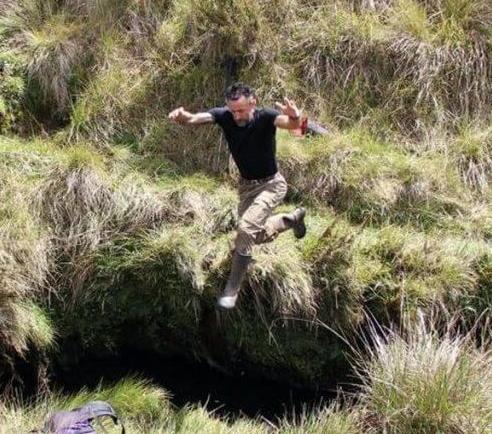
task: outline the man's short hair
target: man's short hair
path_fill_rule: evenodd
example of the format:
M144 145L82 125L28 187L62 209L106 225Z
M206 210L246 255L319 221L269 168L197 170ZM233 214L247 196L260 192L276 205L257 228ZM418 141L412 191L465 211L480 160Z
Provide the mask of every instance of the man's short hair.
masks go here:
M225 96L226 100L233 101L238 100L241 96L248 97L254 97L255 95L254 89L247 85L239 82L234 83L227 88L225 92Z

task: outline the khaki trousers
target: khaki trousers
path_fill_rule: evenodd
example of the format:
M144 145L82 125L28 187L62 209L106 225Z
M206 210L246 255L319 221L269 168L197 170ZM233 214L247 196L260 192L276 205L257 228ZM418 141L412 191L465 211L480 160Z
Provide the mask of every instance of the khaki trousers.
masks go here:
M239 202L238 211L239 219L235 244L235 252L244 256L252 256L253 245L269 242L275 239L279 233L291 227L287 214L277 214L273 215L273 211L283 200L287 192L287 184L283 176L278 172L273 178L267 181L254 183L250 183L244 180L240 180L239 185Z

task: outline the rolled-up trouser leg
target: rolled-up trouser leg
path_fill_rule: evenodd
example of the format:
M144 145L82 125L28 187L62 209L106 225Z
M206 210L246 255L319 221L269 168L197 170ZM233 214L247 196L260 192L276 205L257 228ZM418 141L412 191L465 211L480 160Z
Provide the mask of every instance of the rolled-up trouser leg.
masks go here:
M245 255L251 255L252 245L270 242L277 238L278 235L283 232L290 229L294 229L297 238L304 236L302 233L306 229L300 230L300 234L296 234L296 227L299 226L298 221L299 220L298 215L301 209L300 207L291 213L283 213L270 216L263 225L263 227L258 227L247 220L240 222L236 239L236 247ZM301 225L304 225L303 220L301 220Z
M279 234L291 228L292 224L288 214L283 213L273 215L267 219L264 226L264 230L261 232L257 238L257 244L265 243L273 241Z

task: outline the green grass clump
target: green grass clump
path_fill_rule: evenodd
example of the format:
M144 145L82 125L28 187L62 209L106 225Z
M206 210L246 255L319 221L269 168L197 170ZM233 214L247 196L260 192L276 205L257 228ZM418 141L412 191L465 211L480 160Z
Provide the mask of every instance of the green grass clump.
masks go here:
M482 126L466 126L461 129L450 145L449 150L458 168L460 174L465 183L471 188L483 194L488 191L492 168L492 160L490 156L490 152L492 148L492 127L484 125Z
M300 419L292 422L285 416L280 425L279 433L284 434L292 434L301 432L307 434L358 434L363 432L360 423L360 415L354 409L350 410L342 409L338 402L336 402L319 410L313 409L310 411L303 411L298 419Z
M5 36L5 45L23 64L27 81L26 94L23 100L25 107L36 113L42 121L46 122L50 118L59 122L66 122L66 118L76 86L80 80L81 71L85 65L86 54L80 24L67 12L53 1L43 2L35 0L26 0L13 3L0 15L0 26Z
M365 230L356 241L354 260L354 284L365 292L365 297L373 306L374 311L380 310L376 307L382 302L380 306L391 311L390 317L398 317L400 311L410 312L419 307L438 305L444 310L454 311L460 309L460 298L473 297L477 287L478 275L475 269L475 262L489 249L485 244L475 243L462 239L447 238L439 242L434 237L408 230L388 226L380 231ZM435 236L442 237L442 233Z
M63 408L76 408L91 400L101 400L108 401L123 418L131 420L143 425L147 425L170 416L171 411L171 407L168 401L170 397L167 391L153 385L148 381L130 377L126 378L111 386L105 386L101 385L94 390L83 390L63 401Z
M50 345L53 339L50 323L34 303L36 297L42 298L48 294L48 281L53 262L53 257L50 251L50 242L49 235L37 218L30 213L30 202L36 190L36 170L32 170L31 163L37 159L20 159L16 153L8 151L9 145L16 149L17 144L8 142L4 145L3 140L0 144L0 270L0 306L3 335L0 345L5 352L0 356L4 356L11 351L22 354L31 345L40 349Z
M107 34L100 44L104 45L103 54L107 49L107 57L102 59L98 71L79 96L77 101L73 106L71 117L71 123L68 134L69 140L76 141L88 139L101 143L105 143L128 130L136 113L131 110L144 95L150 79L149 72L144 70L140 64L132 61L125 49L125 39L118 35Z
M0 61L1 69L0 76L1 80L0 85L0 132L5 134L11 131L19 131L19 125L23 119L22 102L26 84L25 79L22 73L22 65L14 54L0 48Z
M358 235L358 229L349 225L344 221L329 213L320 213L307 220L311 231L303 247L304 260L308 263L313 285L319 292L318 296L319 302L318 316L324 323L348 333L360 323L363 318L361 314L363 306L362 288L354 284L353 274L354 262L354 241Z
M317 205L330 205L356 223L373 224L383 224L391 222L399 224L410 223L419 228L426 229L440 224L445 225L448 216L455 216L465 212L469 199L457 173L443 161L441 154L431 154L418 157L402 150L391 143L379 141L366 131L358 129L341 134L335 132L327 136L303 142L290 139L281 144L279 151L282 170L291 183L291 193L293 197L309 201Z
M91 401L98 400L105 400L111 404L129 432L148 432L155 424L163 426L168 423L173 414L169 401L169 394L164 390L151 384L147 381L136 378L126 378L111 386L100 385L92 390L84 389L73 395L66 395L59 393L49 393L45 395L40 395L30 406L14 400L0 404L0 433L27 432L33 429L42 429L46 420L53 412L61 410L72 410ZM103 424L110 434L117 431L112 422L104 419ZM100 432L100 427L95 425L96 429Z
M440 337L438 331L421 323L403 336L392 332L386 338L379 335L379 331L373 330L374 343L369 350L369 356L360 361L364 381L362 390L361 403L366 406L373 424L377 431L408 434L413 433L453 432L468 433L489 432L492 423L491 416L492 401L489 391L492 378L490 349L486 346L477 348L470 336L459 336L450 332Z
M317 290L313 286L308 267L303 262L301 253L294 244L292 234L288 233L276 240L274 244L262 247L255 255L255 263L248 275L248 283L254 293L255 301L260 312L264 306L269 306L272 311L282 315L292 315L313 316L317 309Z

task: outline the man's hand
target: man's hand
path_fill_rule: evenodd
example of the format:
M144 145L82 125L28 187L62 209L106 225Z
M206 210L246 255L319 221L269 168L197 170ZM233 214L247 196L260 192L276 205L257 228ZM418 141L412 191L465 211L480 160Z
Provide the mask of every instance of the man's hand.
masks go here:
M276 105L281 111L282 113L286 115L291 119L299 119L300 115L300 110L299 110L294 102L285 97L284 100L284 104L277 102Z
M181 124L185 124L189 122L192 119L193 115L185 110L183 107L179 107L169 113L168 118L172 121Z
M290 130L294 130L300 128L301 124L300 111L294 102L285 97L284 100L284 104L276 103L277 108L279 108L282 113L275 118L274 125L277 127Z

